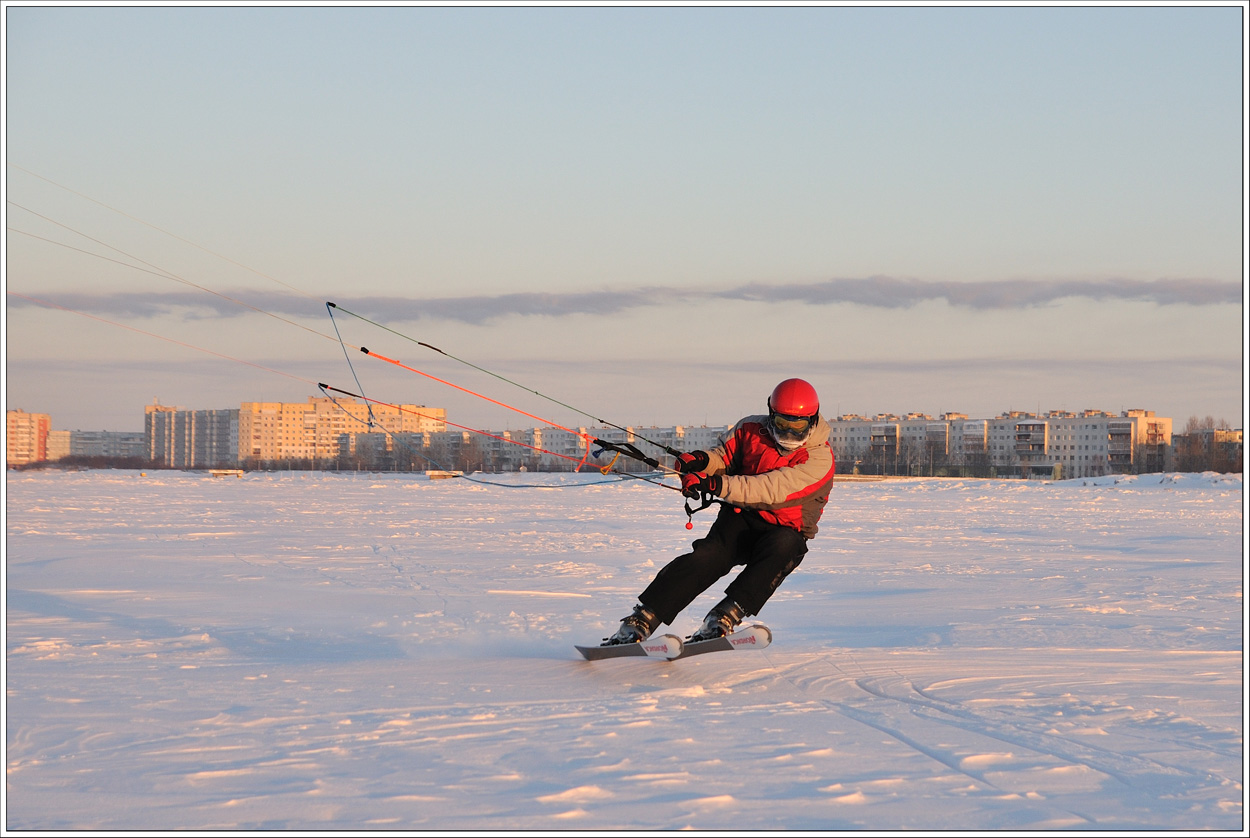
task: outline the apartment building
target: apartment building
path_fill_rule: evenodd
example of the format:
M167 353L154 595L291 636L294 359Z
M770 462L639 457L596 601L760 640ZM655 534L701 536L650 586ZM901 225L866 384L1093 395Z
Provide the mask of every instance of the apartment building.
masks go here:
M146 460L147 456L146 434L142 432L100 431L71 431L69 456L119 459Z
M998 473L1038 474L1078 477L1166 469L1170 462L1172 419L1156 417L1152 411L1134 409L1117 415L1092 409L1076 414L1057 410L1041 415L1013 410L989 420L970 419L962 414L947 413L936 419L919 413L903 417L883 414L870 419L854 415L839 416L832 424L831 442L844 474L859 465L888 473L929 473L938 461L949 467L978 465Z
M71 438L72 432L67 430L52 430L48 432L46 457L50 463L70 456L71 450Z
M1173 434L1173 467L1187 471L1198 470L1241 471L1243 462L1243 430L1209 427L1193 427L1187 424L1185 431Z
M925 414L912 413L905 416L879 414L870 418L853 414L844 414L829 422L831 430L830 441L842 472L854 471L858 465L872 460L880 468L893 469L907 459L948 457L963 446L963 421L967 418L961 414L943 414L938 420Z
M582 461L590 462L590 447L586 438L589 432L586 428L569 429L548 426L510 430L509 438L521 444L514 453L525 458L524 465L528 468L545 471L571 471L577 468Z
M666 449L681 451L708 450L723 441L730 431L730 426L689 426L676 425L672 426L640 426L623 428L581 428L581 432L609 442L632 445L645 455L665 465L669 464L672 458ZM617 470L644 471L651 468L639 460L627 460L623 455L617 461ZM617 453L609 450L591 460L590 464L602 467L612 462Z
M606 426L569 428L546 426L477 434L459 431L391 435L380 433L356 434L353 441L344 434L339 443L340 457L353 459L362 468L399 469L443 469L497 471L572 471L580 467L601 468L611 464L616 471L643 472L651 469L645 463L594 444L594 440L633 445L646 455L666 464L671 458L663 446L679 450L706 449L716 444L728 433L729 427L681 426L615 428Z
M6 410L6 466L21 465L47 460L47 441L51 423L50 415L43 413L28 413L20 409Z
M698 426L684 425L686 426L676 426L676 439L673 445L675 449L684 451L707 450L715 446L724 440L730 431L730 427L725 425L715 426L702 425Z
M245 402L240 405L238 419L238 461L320 460L337 458L340 454L340 438L347 435L349 442L362 433L438 433L446 430L446 412L444 408L432 408L421 405L378 405L351 399L310 397L306 403Z
M70 457L142 460L147 459L146 433L142 432L48 430L46 437L45 455L41 459L51 463Z
M967 462L983 456L987 450L989 438L989 420L979 419L969 419L961 415L960 419L956 421L953 435L954 455L962 462Z
M991 434L996 440L994 463L1008 467L1018 465L1022 468L1053 472L1064 477L1088 477L1108 474L1164 470L1170 462L1172 420L1145 410L1133 409L1114 414L1098 410L1086 410L1079 413L1053 411L1041 416L1019 414L991 422ZM1012 458L1008 440L1014 444L1014 462Z
M830 443L836 455L843 459L859 459L867 455L871 445L874 421L858 414L844 414L829 422L831 430Z
M205 410L190 410L153 404L145 408L144 454L154 465L175 468L224 468L237 467L239 460L238 441L239 409Z
M341 435L339 442L340 462L359 468L385 470L478 470L487 472L532 470L571 471L584 459L592 463L582 439L574 433L554 428L536 428L517 431L478 433L455 429L425 433L395 433L373 432Z

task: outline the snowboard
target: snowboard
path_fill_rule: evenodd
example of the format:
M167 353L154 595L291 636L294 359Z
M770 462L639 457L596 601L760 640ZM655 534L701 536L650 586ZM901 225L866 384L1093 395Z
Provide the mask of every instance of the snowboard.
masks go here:
M726 636L702 641L685 640L679 659L712 652L757 649L762 649L769 645L772 637L771 630L763 624L757 623L745 626Z
M757 649L762 649L770 644L772 635L770 629L763 624L755 623L741 628L727 636L703 641L683 640L672 634L656 635L643 642L603 646L574 646L588 661L625 657L650 657L665 660L674 660L712 652Z
M681 655L684 644L679 636L668 634L657 634L641 642L610 645L585 646L579 645L574 647L587 660L597 660L624 657L651 657L666 660L673 660Z

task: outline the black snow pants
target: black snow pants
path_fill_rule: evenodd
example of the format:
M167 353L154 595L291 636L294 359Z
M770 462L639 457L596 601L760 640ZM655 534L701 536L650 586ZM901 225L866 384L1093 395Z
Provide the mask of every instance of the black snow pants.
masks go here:
M724 592L742 607L747 616L756 615L790 572L799 565L807 551L807 538L792 528L767 522L756 513L722 505L719 514L706 536L693 542L691 552L675 558L663 568L639 597L640 604L657 615L661 623L669 624L696 598L738 565L746 566Z

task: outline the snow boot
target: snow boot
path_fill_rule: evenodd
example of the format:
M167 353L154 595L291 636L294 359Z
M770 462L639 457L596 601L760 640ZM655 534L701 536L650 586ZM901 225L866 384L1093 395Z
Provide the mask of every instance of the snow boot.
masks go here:
M732 632L741 621L745 615L743 608L733 599L726 597L707 614L702 625L688 640L695 642L723 637Z
M640 642L650 637L660 623L658 617L641 605L636 605L632 613L621 620L621 628L612 636L605 639L602 645L615 645Z

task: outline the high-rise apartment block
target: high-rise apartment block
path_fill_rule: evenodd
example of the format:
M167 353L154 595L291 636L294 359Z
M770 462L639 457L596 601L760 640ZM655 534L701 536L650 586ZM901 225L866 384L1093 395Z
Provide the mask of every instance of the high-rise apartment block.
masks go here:
M6 410L6 465L22 465L47 460L47 440L51 424L50 415L42 413L27 413L20 409Z
M238 431L240 410L236 409L210 410L187 410L155 404L145 407L145 429L144 436L146 457L154 463L173 468L211 468L234 467L239 463Z
M434 433L446 430L446 409L416 405L378 405L355 400L310 397L306 403L243 402L238 412L238 458L240 463L288 460L330 460L340 457L342 438L370 432L403 433Z

